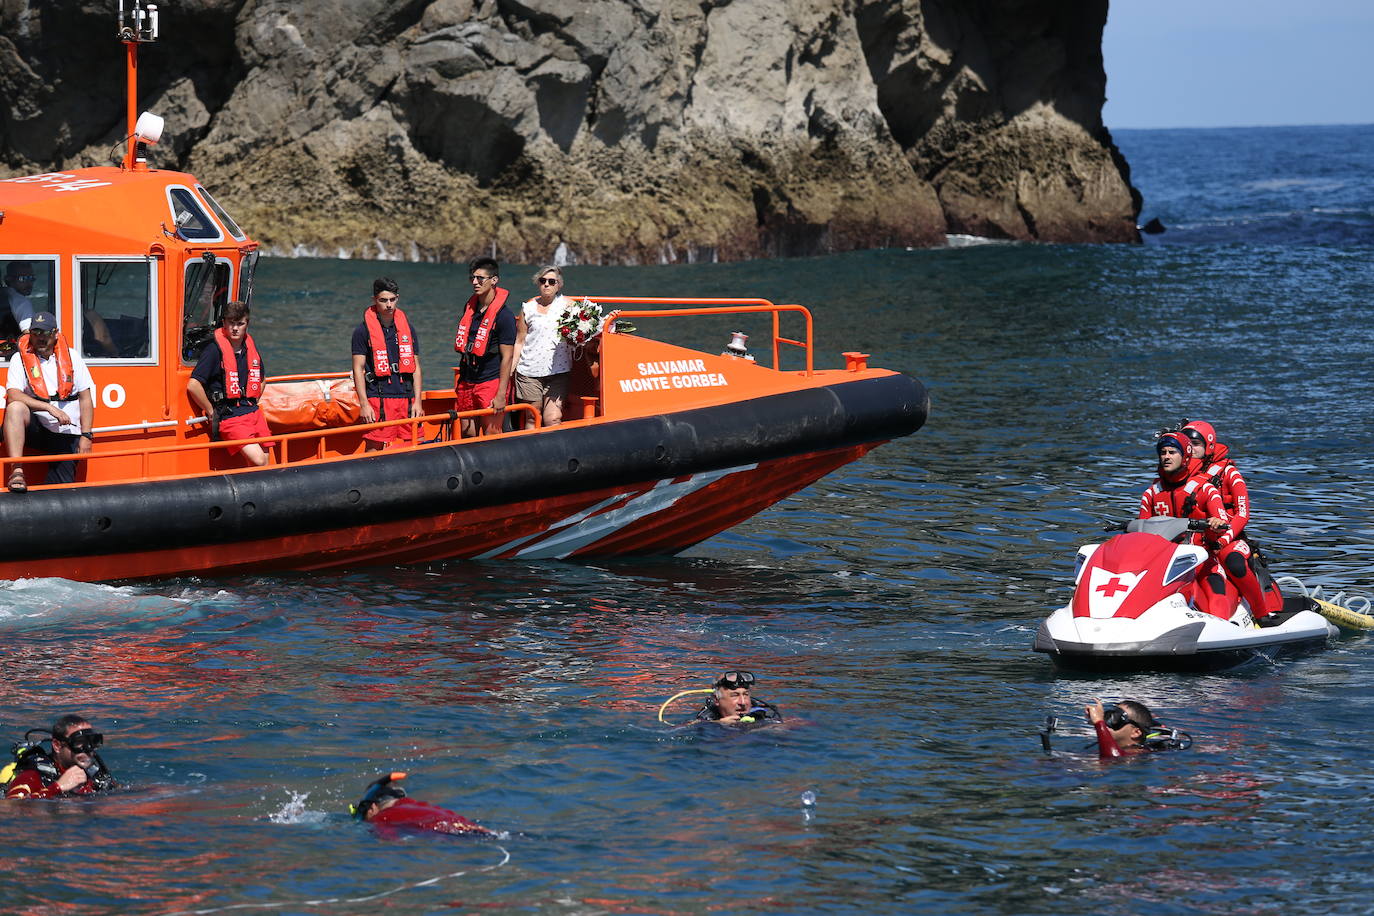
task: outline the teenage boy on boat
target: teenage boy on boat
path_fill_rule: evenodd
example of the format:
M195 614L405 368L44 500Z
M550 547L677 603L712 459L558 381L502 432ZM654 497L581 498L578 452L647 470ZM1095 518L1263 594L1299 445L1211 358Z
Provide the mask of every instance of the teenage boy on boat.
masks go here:
M221 314L221 327L216 330L210 344L203 350L187 384L187 394L191 401L202 410L210 423L212 439L219 441L265 437L271 434L258 404L266 375L265 365L253 340L247 332L250 316L249 306L240 301L230 301ZM226 448L231 457L240 453L249 464L260 467L267 463L266 447L274 443L254 443Z
M1218 441L1214 426L1204 421L1192 421L1184 425L1180 431L1187 438L1191 457L1200 461L1200 476L1217 489L1222 497L1233 541L1217 552L1217 560L1224 574L1250 606L1252 615L1261 626L1269 625L1268 616L1282 609L1283 599L1265 568L1256 563L1257 558L1245 537L1244 530L1249 518L1250 504L1247 484L1229 456L1229 447ZM1216 594L1225 594L1225 585L1219 572L1209 575L1206 585Z
M351 344L353 381L360 400L360 422L368 423L421 416L422 373L420 364L418 339L404 312L398 307L399 287L391 278L379 277L374 282L372 304L353 333ZM411 442L413 434L411 426L399 424L371 430L364 434L365 448L370 451L384 448L392 441Z
M481 418L483 431L487 434L501 432L517 333L515 317L505 306L509 291L496 285L499 279L498 263L494 259L483 257L470 262L470 277L473 293L465 305L455 338L455 351L460 354L455 406L458 411L493 409L495 413ZM478 434L476 419L462 419L461 436L468 437Z
M42 454L85 454L91 451L93 435L91 431L94 413L93 382L85 363L60 335L54 314L44 311L32 315L27 333L20 338L17 352L9 362L4 427L6 454L11 459L21 458L26 443ZM51 463L46 478L47 483L69 483L75 480L75 461ZM8 489L15 493L26 492L27 486L23 467L16 464L8 480Z

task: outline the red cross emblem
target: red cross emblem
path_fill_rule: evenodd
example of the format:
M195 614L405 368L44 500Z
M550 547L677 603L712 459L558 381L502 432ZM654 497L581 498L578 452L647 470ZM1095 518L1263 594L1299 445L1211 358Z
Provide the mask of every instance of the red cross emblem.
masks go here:
M1097 588L1096 590L1108 598L1114 597L1117 592L1130 590L1128 586L1124 584L1120 578L1115 576Z

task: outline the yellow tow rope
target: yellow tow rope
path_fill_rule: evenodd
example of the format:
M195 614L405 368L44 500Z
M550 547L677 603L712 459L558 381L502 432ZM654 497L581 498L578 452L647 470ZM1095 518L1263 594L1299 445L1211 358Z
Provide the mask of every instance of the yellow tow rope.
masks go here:
M1347 629L1367 630L1374 629L1374 616L1360 613L1320 599L1313 598L1319 613L1330 622Z
M695 694L712 693L714 688L700 688L687 690L677 693L662 704L659 711L658 716L659 721L665 724L670 724L664 717L664 713L668 706L681 697Z

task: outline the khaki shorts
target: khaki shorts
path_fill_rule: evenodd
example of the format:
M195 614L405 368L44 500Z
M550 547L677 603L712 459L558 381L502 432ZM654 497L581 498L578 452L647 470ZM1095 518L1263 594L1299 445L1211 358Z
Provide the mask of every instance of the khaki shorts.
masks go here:
M547 401L565 401L569 374L565 372L543 377L528 377L515 373L515 383L516 399L522 403L541 404Z

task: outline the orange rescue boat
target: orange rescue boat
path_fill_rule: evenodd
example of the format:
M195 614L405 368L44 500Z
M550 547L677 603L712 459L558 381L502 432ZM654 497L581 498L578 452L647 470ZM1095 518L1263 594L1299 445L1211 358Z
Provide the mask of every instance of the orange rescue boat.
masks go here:
M814 369L811 315L804 307L752 299L591 298L622 309L607 315L573 371L565 423L465 440L456 437L457 413L452 389L423 392L424 417L393 422L417 427L411 444L365 453L361 435L382 424L357 424L357 399L347 373L269 378L262 402L274 435L267 467L239 468L186 396L186 382L227 301L251 301L258 246L192 175L149 167L145 146L160 138L160 118L134 115L137 46L156 37L156 14L140 0L120 3L120 35L129 56L129 140L123 164L0 180L0 263L27 262L32 278L26 294L34 311L49 311L91 370L97 412L93 450L78 458L77 482L0 494L0 578L55 576L89 581L272 569L319 569L464 558L546 558L675 553L742 521L882 443L921 428L930 406L925 386L904 374L867 367L865 354L847 353L845 369ZM766 313L772 317L771 368L731 354L711 355L629 332L625 319ZM30 484L41 482L46 465L75 456L23 456ZM799 350L804 369L780 369L784 346ZM783 318L804 329L799 337L782 336ZM17 291L0 286L0 311Z

